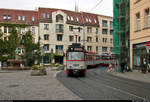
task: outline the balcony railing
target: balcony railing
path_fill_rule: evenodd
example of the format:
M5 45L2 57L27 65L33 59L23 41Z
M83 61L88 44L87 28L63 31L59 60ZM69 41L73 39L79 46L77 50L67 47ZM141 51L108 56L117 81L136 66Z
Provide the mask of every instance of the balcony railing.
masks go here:
M61 55L63 55L63 50L56 50L56 54Z
M56 33L64 33L64 30L62 29L56 29Z

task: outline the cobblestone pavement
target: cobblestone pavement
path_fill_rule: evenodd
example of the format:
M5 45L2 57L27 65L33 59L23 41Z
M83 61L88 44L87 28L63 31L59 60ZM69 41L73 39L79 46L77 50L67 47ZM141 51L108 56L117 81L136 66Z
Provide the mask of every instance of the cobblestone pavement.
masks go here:
M32 76L30 75L30 71L0 71L0 100L81 100L81 98L80 98L74 94L69 90L62 85L56 78L56 74L60 71L52 70L47 70L48 74L49 75L43 76Z
M146 74L140 73L142 72L138 70L134 70L131 72L127 72L123 73L117 72L112 72L112 76L113 75L126 78L139 81L150 83L150 73L147 72Z

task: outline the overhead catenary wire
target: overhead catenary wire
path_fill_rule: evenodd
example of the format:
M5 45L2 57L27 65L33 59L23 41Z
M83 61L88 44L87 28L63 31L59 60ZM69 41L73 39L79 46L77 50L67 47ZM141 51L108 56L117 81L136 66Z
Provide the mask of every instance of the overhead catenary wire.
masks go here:
M94 9L99 5L101 4L103 0L100 0L92 9L87 12L90 12Z

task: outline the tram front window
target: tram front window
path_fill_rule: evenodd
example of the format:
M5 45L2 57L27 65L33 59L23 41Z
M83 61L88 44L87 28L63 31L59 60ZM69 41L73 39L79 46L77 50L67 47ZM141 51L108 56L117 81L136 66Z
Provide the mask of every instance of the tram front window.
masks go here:
M84 60L84 53L82 52L69 52L69 54L68 59L71 60Z

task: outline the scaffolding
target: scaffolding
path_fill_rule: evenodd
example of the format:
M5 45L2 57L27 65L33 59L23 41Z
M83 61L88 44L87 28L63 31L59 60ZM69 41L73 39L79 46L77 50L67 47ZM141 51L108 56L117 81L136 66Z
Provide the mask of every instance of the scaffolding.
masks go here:
M129 40L130 42L130 34L129 36L130 30L129 32L130 28L130 0L114 0L113 3L113 9L114 7L113 11L114 17L113 21L114 31L114 53L118 54L119 62L120 65L122 63L120 62L126 61L126 62L129 67L130 63L130 52L129 54L130 45Z

